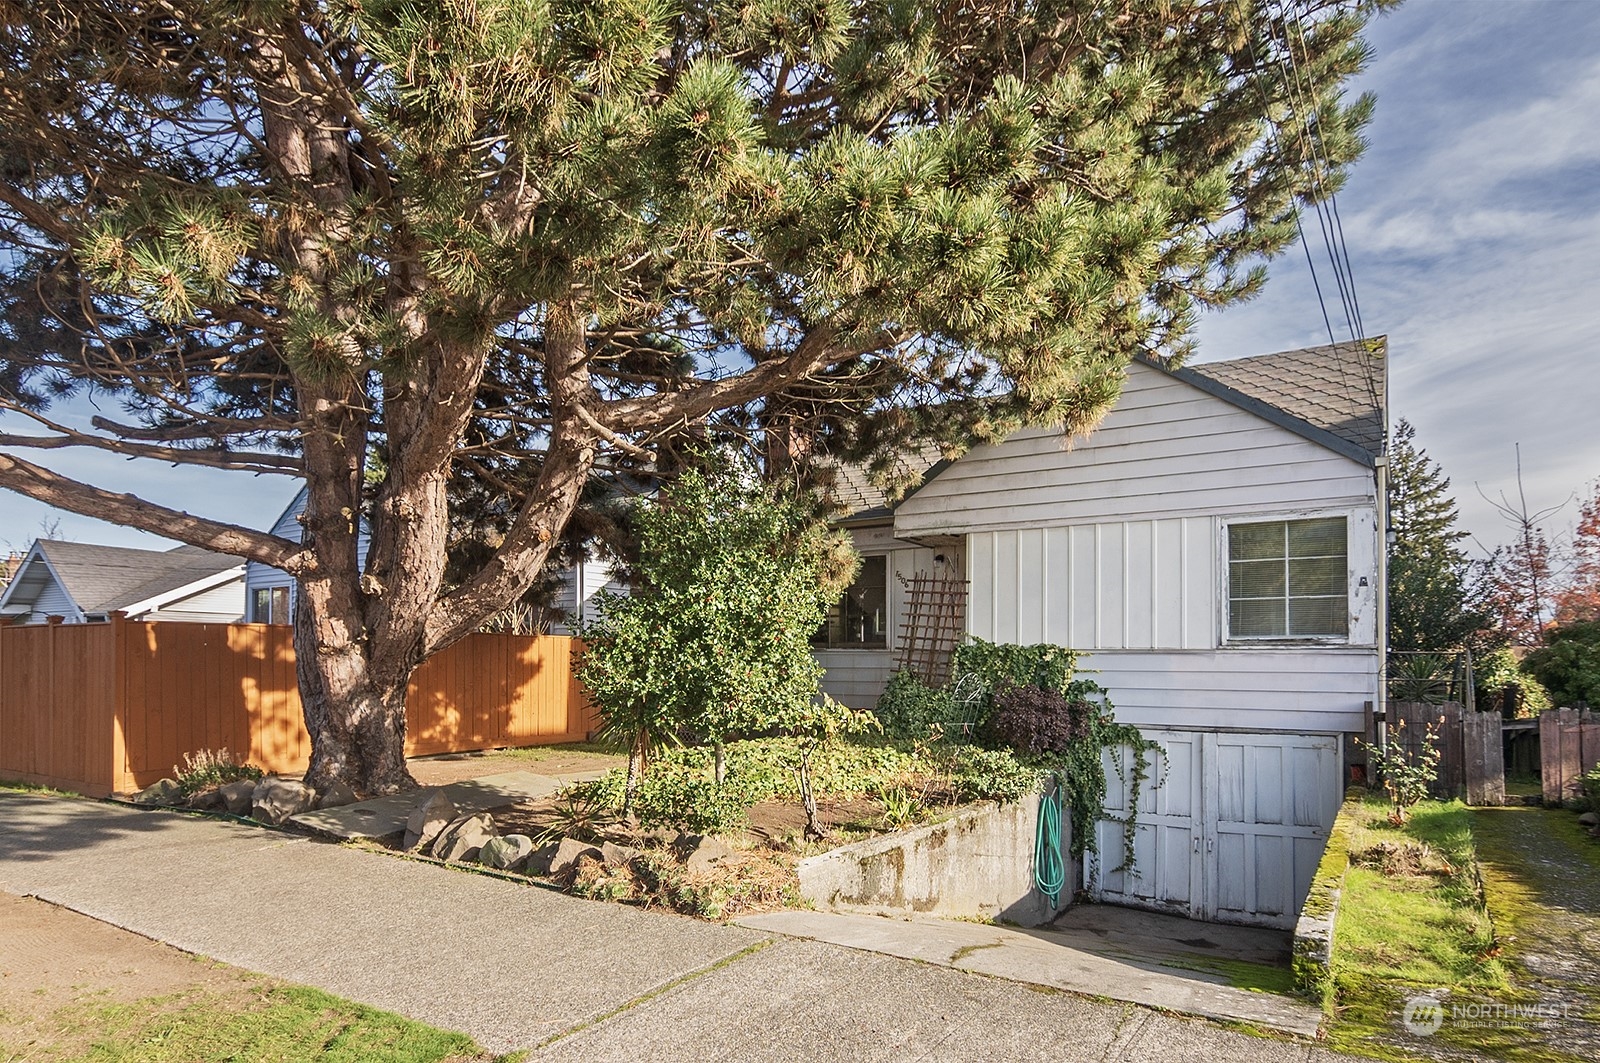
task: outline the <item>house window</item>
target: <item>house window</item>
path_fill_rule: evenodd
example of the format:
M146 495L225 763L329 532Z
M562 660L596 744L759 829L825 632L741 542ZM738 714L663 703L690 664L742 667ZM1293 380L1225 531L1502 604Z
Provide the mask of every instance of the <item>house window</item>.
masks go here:
M836 647L885 647L887 643L888 610L887 595L887 556L864 557L859 574L837 604L831 607L825 623L813 638L814 645Z
M286 625L291 623L290 606L290 590L286 587L256 588L253 593L252 618L254 622L259 623Z
M1235 524L1228 526L1228 631L1230 639L1347 638L1349 625L1347 523L1344 517Z

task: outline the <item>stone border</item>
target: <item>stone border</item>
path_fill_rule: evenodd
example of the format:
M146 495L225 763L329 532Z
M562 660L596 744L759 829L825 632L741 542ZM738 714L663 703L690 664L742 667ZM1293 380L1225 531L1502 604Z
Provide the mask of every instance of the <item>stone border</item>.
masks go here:
M1325 851L1316 871L1294 930L1292 965L1295 991L1326 1008L1331 999L1333 984L1331 964L1336 921L1349 860L1350 833L1354 824L1354 808L1366 799L1364 790L1354 789L1348 791L1330 832Z

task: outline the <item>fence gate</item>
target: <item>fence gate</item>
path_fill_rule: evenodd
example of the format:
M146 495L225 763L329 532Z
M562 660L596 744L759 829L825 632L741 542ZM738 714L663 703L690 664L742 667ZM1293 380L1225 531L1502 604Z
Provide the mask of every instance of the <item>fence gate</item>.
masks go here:
M1579 796L1582 775L1600 765L1600 716L1589 710L1563 708L1544 711L1540 716L1539 725L1542 788L1545 805L1558 805Z
M1440 753L1438 778L1431 790L1435 796L1446 799L1460 796L1470 805L1503 805L1505 801L1502 719L1498 713L1472 711L1457 703L1436 704L1402 701L1389 703L1387 717L1387 742L1405 746L1409 754L1417 754L1430 729L1436 732L1435 744Z

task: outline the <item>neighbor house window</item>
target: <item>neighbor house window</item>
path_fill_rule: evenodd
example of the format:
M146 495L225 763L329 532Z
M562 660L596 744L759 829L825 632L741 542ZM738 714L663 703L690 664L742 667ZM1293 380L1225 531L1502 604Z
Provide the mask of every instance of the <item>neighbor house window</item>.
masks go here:
M253 597L252 617L254 622L261 623L286 625L291 623L290 610L290 592L288 587L255 588Z
M815 645L851 647L884 647L887 643L888 610L887 595L887 556L864 557L859 574L837 604L831 607L826 621L813 640Z
M1347 637L1349 624L1347 522L1344 517L1234 524L1228 526L1228 633L1232 639Z

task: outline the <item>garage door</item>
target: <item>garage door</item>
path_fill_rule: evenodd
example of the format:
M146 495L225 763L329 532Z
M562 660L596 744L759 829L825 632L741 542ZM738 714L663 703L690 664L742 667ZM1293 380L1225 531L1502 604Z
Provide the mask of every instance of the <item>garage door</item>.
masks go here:
M1134 865L1124 868L1124 841L1133 759L1130 749L1107 755L1107 818L1097 825L1098 856L1091 854L1084 863L1086 889L1100 901L1154 908L1202 919L1279 927L1292 927L1319 861L1340 802L1339 746L1336 736L1175 731L1146 732L1161 748L1151 756L1150 777L1142 789L1133 841Z

